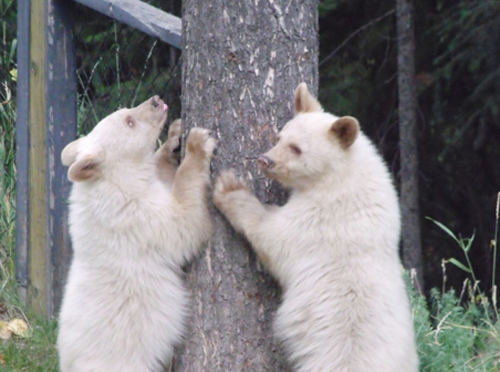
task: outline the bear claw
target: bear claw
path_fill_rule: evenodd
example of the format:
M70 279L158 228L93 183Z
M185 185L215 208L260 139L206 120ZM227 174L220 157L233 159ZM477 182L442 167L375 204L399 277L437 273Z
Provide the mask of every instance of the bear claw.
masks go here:
M191 129L187 141L187 152L196 155L202 155L208 158L211 157L217 145L217 141L210 136L211 131L203 128L196 127Z
M168 138L170 138L177 137L177 138L181 137L182 131L182 120L180 119L175 119L170 125L168 131Z
M237 176L234 169L231 169L222 171L216 181L215 186L215 192L220 195L223 195L235 191L247 188L246 184L241 178Z

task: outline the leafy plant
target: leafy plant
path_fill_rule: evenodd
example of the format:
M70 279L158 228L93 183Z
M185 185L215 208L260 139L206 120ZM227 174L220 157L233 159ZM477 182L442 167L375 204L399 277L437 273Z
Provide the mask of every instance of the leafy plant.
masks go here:
M467 281L459 298L453 290L443 293L436 289L431 290L430 303L430 310L428 310L426 299L414 293L412 297L414 317L421 368L420 372L440 372L449 371L458 372L481 371L497 371L500 366L500 343L499 324L491 320L492 307L478 291L478 287ZM469 291L469 301L463 302L463 290Z
M500 325L495 292L491 297L493 301L482 291L469 258L469 253L471 249L475 234L470 238L463 238L455 234L445 225L428 217L455 241L465 256L467 265L454 258L443 260L443 283L446 280L446 264L451 263L469 274L473 280L466 279L458 298L454 290L445 291L444 283L442 291L433 288L430 293L429 308L425 298L417 294L410 286L419 354L421 362L421 372L433 372L452 371L457 372L480 371L498 371L500 367Z
M7 286L11 285L14 272L12 257L15 233L14 227L15 211L15 130L16 108L15 102L17 65L15 61L17 41L14 37L15 33L6 23L15 19L15 2L3 0L0 3L0 119L0 236L0 306ZM2 314L0 307L0 319Z
M456 259L452 258L447 259L446 262L450 262L462 270L470 274L475 284L477 282L471 262L469 256L469 252L475 237L475 232L470 238L466 238L458 237L447 227L441 223L429 217L426 218L434 222L438 226L445 232L454 239L464 253L467 262L467 266L466 266Z

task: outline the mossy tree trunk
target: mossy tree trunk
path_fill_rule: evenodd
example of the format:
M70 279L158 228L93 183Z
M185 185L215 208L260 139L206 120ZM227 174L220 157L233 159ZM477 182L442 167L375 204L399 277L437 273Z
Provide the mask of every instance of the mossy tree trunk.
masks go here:
M313 0L236 1L222 0L206 1L184 0L183 5L183 74L182 95L185 132L195 125L211 129L219 142L212 166L213 178L223 169L232 167L245 177L263 202L283 202L285 194L277 185L268 181L258 172L255 158L272 145L279 130L293 116L293 91L301 81L305 81L313 92L317 91L318 73L317 2ZM269 275L260 267L247 243L237 235L212 205L215 227L213 238L199 258L188 268L187 281L193 297L192 315L185 343L177 352L174 370L187 372L212 371L287 371L283 352L272 336L272 322L280 295L279 288Z

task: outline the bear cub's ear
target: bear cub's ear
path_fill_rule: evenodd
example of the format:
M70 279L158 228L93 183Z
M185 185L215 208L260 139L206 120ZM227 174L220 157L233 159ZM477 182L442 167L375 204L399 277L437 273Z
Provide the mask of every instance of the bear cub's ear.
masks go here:
M80 145L84 137L82 137L66 145L61 154L61 160L63 165L68 166L72 165L76 160L76 159Z
M335 121L332 125L330 129L335 135L338 138L343 149L346 149L352 145L355 141L358 135L360 128L358 120L353 117L349 116L344 116Z
M75 162L71 165L68 171L68 177L71 181L76 182L80 182L89 180L94 179L100 174L101 170L100 166L104 160L104 157L102 153L97 153L84 156Z
M323 110L320 104L308 91L306 83L302 82L297 86L295 93L294 103L295 111L295 115L302 113L315 112L319 112L323 111Z

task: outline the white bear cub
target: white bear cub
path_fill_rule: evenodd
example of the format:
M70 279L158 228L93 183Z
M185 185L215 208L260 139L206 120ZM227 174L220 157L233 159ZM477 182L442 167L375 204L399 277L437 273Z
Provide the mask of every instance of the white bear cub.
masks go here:
M275 335L282 340L297 371L308 372L418 372L418 361L409 302L402 276L398 250L400 219L397 195L386 166L372 143L360 130L358 121L351 117L337 117L323 111L319 103L308 91L303 82L295 92L295 116L280 132L277 144L257 161L267 177L275 179L292 190L288 203L281 207L262 205L241 179L237 178L233 171L224 171L217 180L213 197L215 204L237 230L246 236L258 255L283 288L283 298L275 319Z
M62 152L62 163L69 166L68 177L73 183L69 204L70 231L74 253L59 317L59 331L57 344L62 372L160 372L171 359L174 346L181 340L189 310L189 296L184 286L181 266L194 256L211 234L212 226L206 203L206 189L209 182L210 160L216 143L207 130L194 127L188 136L186 155L178 169L173 151L179 142L180 122L175 123L165 144L155 153L156 144L167 117L167 105L156 95L135 108L119 110L102 120L88 135L69 144Z

